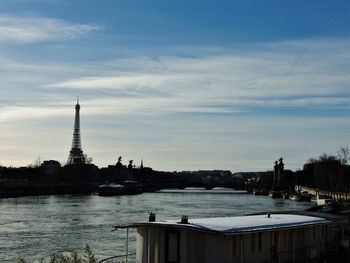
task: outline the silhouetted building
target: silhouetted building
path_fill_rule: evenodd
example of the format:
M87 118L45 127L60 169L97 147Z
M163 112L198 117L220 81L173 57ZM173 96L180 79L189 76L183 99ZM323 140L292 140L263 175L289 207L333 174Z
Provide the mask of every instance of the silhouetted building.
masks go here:
M74 130L73 134L72 147L70 151L68 159L67 164L81 164L85 163L85 158L82 149L81 145L80 126L80 116L79 114L80 110L79 99L78 97L77 102L77 103L75 107L75 115Z
M46 160L48 161L44 161L41 165L41 169L42 169L44 173L51 175L55 175L59 170L61 168L61 164L58 161L54 160Z

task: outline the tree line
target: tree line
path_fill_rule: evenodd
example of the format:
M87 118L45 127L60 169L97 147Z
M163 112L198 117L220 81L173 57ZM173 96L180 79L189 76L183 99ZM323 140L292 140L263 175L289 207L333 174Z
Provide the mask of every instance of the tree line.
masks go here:
M296 178L297 184L314 188L332 193L340 192L343 193L350 193L350 167L348 164L350 157L350 147L341 147L338 151L336 155L329 155L324 153L317 158L310 158L304 165L303 170L296 172Z

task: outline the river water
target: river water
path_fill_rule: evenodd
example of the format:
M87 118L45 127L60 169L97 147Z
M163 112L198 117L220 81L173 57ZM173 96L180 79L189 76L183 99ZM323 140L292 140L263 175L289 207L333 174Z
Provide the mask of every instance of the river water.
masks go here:
M148 220L148 211L155 211L157 215L157 220L174 219L180 219L182 215L186 215L190 218L235 216L264 211L303 210L311 206L311 202L298 202L282 199L274 199L264 196L256 196L228 189L215 188L211 190L199 189L172 190L128 196L103 197L97 196L47 196L0 199L0 262L17 262L18 257L24 257L29 261L34 261L43 258L47 258L55 252L69 252L74 251L83 252L86 242L90 245L94 253L99 259L124 253L126 230L111 231L114 225L123 223ZM133 250L135 239L134 232L131 232L129 247Z

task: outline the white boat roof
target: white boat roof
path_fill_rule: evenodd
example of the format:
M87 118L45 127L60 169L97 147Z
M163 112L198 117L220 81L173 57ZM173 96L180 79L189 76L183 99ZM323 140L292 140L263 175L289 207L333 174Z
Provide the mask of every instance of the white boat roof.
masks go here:
M188 224L183 224L179 222L182 220L171 220L152 222L139 223L121 226L118 228L135 227L146 225L153 226L165 227L182 228L226 234L231 234L247 232L254 232L272 230L287 228L291 228L330 223L330 221L324 218L312 216L293 214L270 214L270 218L266 213L262 215L254 215L231 217L208 218L200 219L188 219Z
M229 217L198 219L189 220L190 224L197 227L220 232L229 233L252 231L266 230L280 228L287 228L310 225L313 224L327 223L327 220L323 218L300 215L288 214L271 214L269 218L267 215L253 215L249 216Z
M112 183L105 183L107 184L100 185L97 187L102 188L106 187L113 188L124 188L124 186L120 184Z

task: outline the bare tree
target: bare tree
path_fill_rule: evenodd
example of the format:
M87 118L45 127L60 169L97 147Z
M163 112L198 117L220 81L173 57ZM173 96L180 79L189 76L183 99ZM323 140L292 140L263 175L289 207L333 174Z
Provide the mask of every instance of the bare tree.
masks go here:
M89 156L85 153L84 155L85 163L88 164L92 164L93 160L93 158Z
M40 166L42 163L40 155L38 158L33 161L33 163L29 164L28 167L31 168L35 168L40 167Z
M337 150L337 155L342 164L347 164L347 161L350 160L350 148L348 147L340 147L338 151Z

